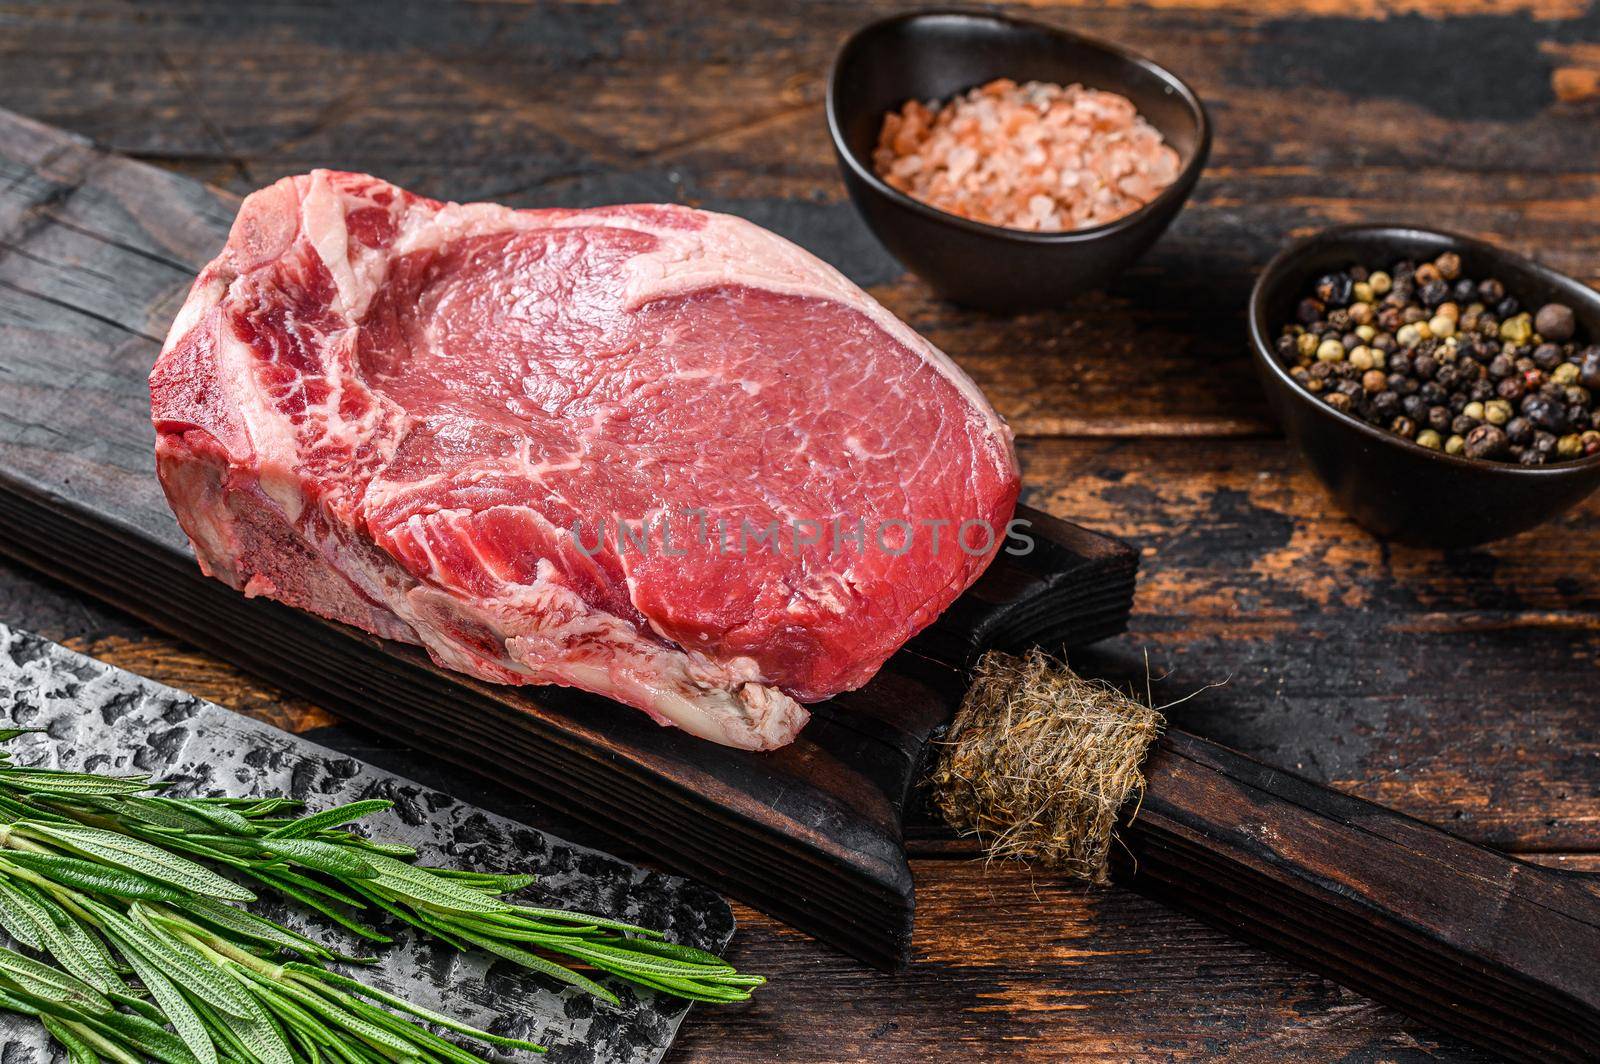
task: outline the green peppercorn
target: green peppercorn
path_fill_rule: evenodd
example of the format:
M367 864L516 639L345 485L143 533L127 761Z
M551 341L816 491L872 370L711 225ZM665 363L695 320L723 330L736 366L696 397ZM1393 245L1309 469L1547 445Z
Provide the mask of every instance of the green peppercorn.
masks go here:
M1436 450L1441 449L1443 443L1440 433L1431 428L1420 431L1417 435L1415 442L1424 447Z
M1520 313L1506 320L1500 325L1499 336L1504 341L1520 344L1526 343L1533 336L1534 330L1530 317L1525 313Z
M1564 362L1557 366L1551 371L1550 380L1563 386L1575 384L1579 377L1580 371L1578 366L1570 362Z
M1341 341L1334 339L1326 339L1321 342L1316 352L1317 359L1324 362L1336 362L1345 360L1346 351Z
M1580 434L1585 456L1592 456L1600 452L1600 431L1589 429Z
M1367 282L1375 296L1380 297L1384 296L1392 290L1392 280L1390 275L1383 271L1375 271L1369 277Z
M1510 420L1514 412L1511 403L1503 399L1494 399L1483 404L1483 420L1494 426L1503 425Z
M1357 305L1365 305L1370 304L1375 300L1376 294L1369 280L1368 282L1357 282L1353 287L1353 298L1357 301Z
M1559 458L1568 460L1582 456L1584 452L1584 447L1580 435L1575 433L1561 436L1558 440L1555 451Z
M1477 421L1482 421L1485 416L1485 408L1483 403L1479 401L1471 401L1462 410L1462 414Z
M1458 455L1464 451L1465 443L1464 437L1458 434L1452 434L1445 442L1444 449L1447 454Z
M1319 345L1319 338L1314 334L1307 332L1303 332L1296 339L1297 348L1300 356L1308 359L1314 357Z

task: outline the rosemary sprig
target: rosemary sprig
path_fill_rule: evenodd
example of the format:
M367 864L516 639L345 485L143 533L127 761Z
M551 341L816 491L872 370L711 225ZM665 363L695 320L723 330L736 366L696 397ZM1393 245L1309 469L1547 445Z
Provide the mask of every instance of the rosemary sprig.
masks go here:
M389 801L369 800L306 815L289 799L169 798L146 776L110 776L17 766L0 750L0 926L23 946L53 958L60 969L0 950L0 1009L36 1016L75 1061L155 1059L180 1064L218 1064L226 1060L286 1062L409 1060L463 1064L480 1058L429 1031L421 1022L501 1048L540 1048L470 1028L325 968L327 961L358 961L239 906L256 898L242 882L283 893L374 944L390 940L359 915L379 911L458 948L483 950L616 1003L616 995L594 979L550 958L551 953L666 993L706 1002L743 1001L764 979L743 975L710 953L665 942L658 933L611 919L513 903L506 896L532 883L532 876L466 872L408 864L415 851L356 835L344 825L391 807ZM21 729L0 729L0 743L22 734Z

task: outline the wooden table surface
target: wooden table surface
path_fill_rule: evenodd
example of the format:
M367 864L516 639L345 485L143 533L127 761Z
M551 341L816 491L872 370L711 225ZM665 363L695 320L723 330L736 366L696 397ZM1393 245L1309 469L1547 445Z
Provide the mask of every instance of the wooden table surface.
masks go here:
M790 236L839 266L962 363L1017 430L1028 502L1138 544L1144 567L1130 634L1078 657L1082 671L1140 684L1150 668L1179 725L1486 843L1560 867L1600 872L1600 505L1592 502L1548 526L1492 547L1439 553L1380 544L1335 511L1273 429L1245 358L1241 310L1253 273L1287 237L1336 222L1399 219L1454 228L1501 242L1592 282L1600 280L1600 9L1584 0L1173 0L1039 3L1038 16L1127 44L1179 70L1207 100L1218 132L1211 164L1191 204L1156 250L1111 289L1050 313L1004 319L942 305L877 247L843 196L822 120L824 76L838 42L885 4L564 3L145 5L70 0L34 5L0 2L0 105L240 193L318 165L367 170L431 196L537 206L665 199L736 212ZM743 1010L701 1010L688 1025L673 1060L915 1061L948 1051L984 1058L1478 1060L1482 1054L1125 889L1093 891L1012 865L986 865L927 817L912 830L919 905L914 965L899 976L874 973L743 907L735 961L774 978L759 1000ZM561 822L491 783L435 767L25 571L0 564L0 619L455 790L466 797L560 831Z

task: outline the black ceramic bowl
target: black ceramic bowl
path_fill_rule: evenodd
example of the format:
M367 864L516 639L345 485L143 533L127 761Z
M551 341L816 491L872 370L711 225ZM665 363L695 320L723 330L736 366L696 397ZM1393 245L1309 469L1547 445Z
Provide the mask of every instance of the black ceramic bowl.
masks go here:
M833 69L827 91L827 119L848 191L871 228L894 255L942 295L967 305L994 310L1017 310L1055 305L1075 292L1104 285L1148 248L1170 223L1194 187L1209 151L1211 135L1206 113L1198 98L1179 78L1146 58L1048 25L981 12L936 10L899 15L868 25L846 41ZM1044 233L1009 229L971 221L924 204L888 186L874 174L871 158L885 115L911 99L944 99L998 77L1070 84L1076 82L1127 96L1179 154L1184 165L1176 181L1142 209L1105 225L1070 232Z
M1255 283L1249 306L1249 330L1256 367L1270 404L1288 435L1343 508L1369 530L1403 543L1445 547L1482 543L1528 529L1575 505L1600 485L1600 456L1533 467L1454 456L1428 449L1334 409L1299 386L1273 352L1273 343L1318 275L1355 264L1385 269L1396 259L1430 260L1447 249L1460 253L1464 277L1497 277L1530 312L1548 301L1569 304L1577 314L1580 341L1600 342L1600 293L1569 277L1475 239L1444 232L1394 226L1335 227L1293 244L1270 262Z

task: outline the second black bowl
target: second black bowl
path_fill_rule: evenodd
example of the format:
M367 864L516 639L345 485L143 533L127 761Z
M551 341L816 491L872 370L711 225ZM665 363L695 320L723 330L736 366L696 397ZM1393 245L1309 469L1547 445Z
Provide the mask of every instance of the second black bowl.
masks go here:
M1270 404L1288 435L1341 506L1366 528L1399 542L1444 547L1481 543L1528 529L1573 506L1600 486L1600 456L1533 467L1450 455L1429 449L1337 410L1300 386L1274 353L1273 344L1283 325L1294 320L1295 307L1319 275L1358 264L1380 270L1401 259L1426 262L1449 250L1461 255L1463 275L1477 279L1496 277L1530 311L1547 302L1567 303L1576 313L1580 338L1600 343L1600 293L1571 278L1482 241L1451 233L1399 226L1346 226L1333 228L1297 242L1276 256L1261 273L1250 299L1249 329L1255 364Z
M898 15L866 26L846 42L834 66L827 92L828 123L847 188L871 229L900 261L947 298L984 309L1013 310L1051 306L1079 291L1102 286L1146 250L1166 228L1192 191L1209 152L1211 133L1205 110L1193 92L1176 76L1142 56L1052 26L989 13L943 10ZM990 226L936 209L890 187L875 174L871 159L886 114L910 100L940 100L1000 77L1088 86L1125 95L1178 153L1183 165L1176 181L1141 209L1105 225L1067 232L1037 232Z

